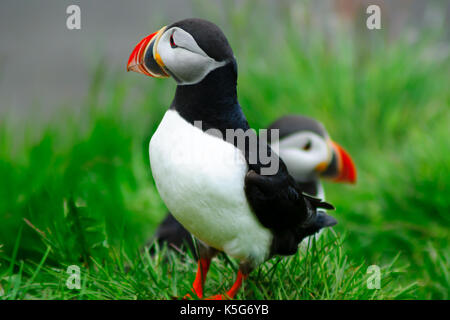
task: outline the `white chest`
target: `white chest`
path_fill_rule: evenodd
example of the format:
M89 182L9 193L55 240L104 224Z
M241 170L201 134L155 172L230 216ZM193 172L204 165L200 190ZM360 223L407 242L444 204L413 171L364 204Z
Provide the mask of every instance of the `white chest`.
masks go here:
M150 143L150 160L152 172L160 195L168 208L178 221L182 223L187 230L209 245L239 259L250 259L262 262L267 256L272 236L268 229L264 228L250 210L244 191L244 178L248 169L247 164L241 152L232 145L197 128L186 121L174 110L168 110L163 118Z

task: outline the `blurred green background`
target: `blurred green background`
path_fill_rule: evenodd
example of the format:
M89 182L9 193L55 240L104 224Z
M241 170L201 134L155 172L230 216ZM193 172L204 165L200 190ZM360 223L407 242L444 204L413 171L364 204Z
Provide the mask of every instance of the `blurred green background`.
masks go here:
M354 186L326 184L327 199L336 206L339 223L335 228L346 260L356 264L386 266L395 259L396 272L390 286L409 289L407 295L379 295L374 298L448 299L450 286L449 272L450 146L450 118L449 1L370 1L382 7L382 29L370 31L365 26L367 1L287 1L269 2L237 1L171 1L138 1L127 4L118 1L89 3L81 1L82 29L76 32L65 29L65 9L70 2L43 1L38 9L27 2L5 2L0 5L3 16L16 21L15 26L1 31L0 75L0 298L77 298L63 289L66 265L79 264L91 269L90 276L99 283L117 277L138 259L139 252L167 211L156 190L149 167L148 142L173 97L175 83L170 80L156 80L136 74L126 74L125 67L129 53L140 38L174 21L191 16L206 18L218 24L226 34L237 58L239 70L238 88L239 100L252 128L263 128L279 116L296 113L312 116L323 122L332 137L350 152L358 168L358 183ZM160 298L158 294L143 289L152 278L148 275L137 281L142 285L103 295L85 294L84 298ZM338 288L333 298L370 298L359 291L348 295ZM42 11L51 17L39 24ZM28 34L29 41L20 37L21 32ZM27 20L30 28L19 27ZM321 289L321 282L310 285ZM268 296L275 298L291 297L282 295Z

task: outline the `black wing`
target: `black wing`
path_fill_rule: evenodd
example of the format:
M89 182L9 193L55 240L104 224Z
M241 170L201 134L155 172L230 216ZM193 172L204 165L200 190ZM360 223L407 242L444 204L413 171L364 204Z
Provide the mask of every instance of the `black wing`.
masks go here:
M309 228L315 224L317 215L317 208L330 209L335 209L332 205L317 198L315 198L304 193L300 186L288 172L286 166L282 160L271 150L270 146L263 142L258 140L258 147L253 151L247 147L245 151L245 157L249 166L249 170L245 178L245 193L250 206L260 222L263 226L272 230L274 234L274 241L272 251L273 254L292 254L296 252L299 243L304 237L304 230ZM254 163L250 162L252 152L257 152L258 156L255 158L259 159L261 147L265 151L269 158L279 163L278 170L274 175L261 175L261 169L270 165L263 165L260 160Z
M243 152L249 168L248 172L245 179L245 190L248 201L254 212L262 224L266 227L276 231L281 231L287 228L300 225L308 221L311 215L315 213L310 207L320 206L320 202L313 201L314 198L309 198L310 206L307 206L307 202L300 186L288 172L286 165L270 147L267 140L263 138L252 137L245 140L245 147L235 143L236 146ZM267 170L268 168L272 168L275 174L268 175L264 175L263 170ZM273 165L278 162L278 166ZM256 132L252 133L256 136Z
M280 168L277 174L268 176L258 174L258 173L250 169L245 178L245 190L248 202L262 225L276 232L282 232L286 230L309 225L309 222L313 221L316 215L318 208L331 209L335 209L332 205L317 198L310 196L303 192L295 181L288 173L284 164L280 162Z

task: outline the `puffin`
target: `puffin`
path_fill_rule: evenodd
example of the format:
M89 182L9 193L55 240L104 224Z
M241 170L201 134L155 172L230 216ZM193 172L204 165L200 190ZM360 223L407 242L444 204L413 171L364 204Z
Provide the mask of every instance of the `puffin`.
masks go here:
M203 298L203 286L212 258L221 251L240 262L235 283L227 292L208 297L214 300L232 299L252 270L275 255L293 255L303 238L335 224L337 220L317 209L335 209L332 205L307 194L289 173L285 164L264 139L251 139L256 134L250 127L238 101L237 92L237 64L232 50L223 32L214 23L201 19L192 18L182 20L166 26L142 39L133 50L128 60L127 70L158 78L172 77L177 83L174 97L151 139L149 145L150 166L159 195L171 213L199 242L199 256L198 267L192 290L198 298ZM227 137L230 132L243 132L248 135L243 145L238 139Z
M321 179L325 179L332 182L341 183L355 184L357 179L357 172L353 160L346 150L337 143L332 140L324 125L315 118L294 114L280 117L267 127L268 131L279 130L278 140L271 142L271 146L278 150L278 154L283 160L289 172L305 192L315 197L325 201L325 194ZM187 248L196 257L196 247L193 236L168 212L166 216L157 229L155 234L147 243L151 244L157 242L160 248L166 245L170 248L182 252Z

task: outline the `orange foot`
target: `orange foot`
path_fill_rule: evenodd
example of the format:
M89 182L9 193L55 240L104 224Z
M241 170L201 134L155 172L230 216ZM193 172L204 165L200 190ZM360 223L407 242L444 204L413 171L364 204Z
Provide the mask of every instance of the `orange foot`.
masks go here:
M205 299L206 300L229 300L234 298L237 292L241 286L243 281L246 277L246 276L242 274L240 270L239 269L236 280L231 289L225 294L221 294L212 296Z
M209 259L199 259L198 263L198 267L196 277L194 281L192 290L195 295L202 300L203 296L203 287L206 277L207 273L209 269L211 260ZM187 293L183 298L184 300L188 299L192 299L192 298L191 294Z
M188 300L192 299L192 297L189 293L187 294L183 297L183 300Z
M211 296L207 298L204 299L206 300L228 300L232 299L224 294L219 294L217 295Z

